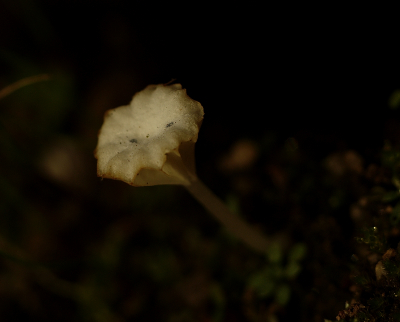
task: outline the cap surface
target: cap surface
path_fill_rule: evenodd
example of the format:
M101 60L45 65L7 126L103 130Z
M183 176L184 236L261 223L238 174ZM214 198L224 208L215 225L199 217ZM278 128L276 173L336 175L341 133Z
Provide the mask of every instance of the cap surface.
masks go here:
M130 104L106 111L103 125L100 130L95 156L98 160L97 173L99 177L121 180L129 184L137 186L164 184L187 184L188 176L194 175L194 164L187 164L194 162L194 156L181 158L181 154L188 155L187 150L194 150L194 144L197 140L199 130L204 114L202 105L188 96L180 84L166 85L149 85L143 90L135 94Z

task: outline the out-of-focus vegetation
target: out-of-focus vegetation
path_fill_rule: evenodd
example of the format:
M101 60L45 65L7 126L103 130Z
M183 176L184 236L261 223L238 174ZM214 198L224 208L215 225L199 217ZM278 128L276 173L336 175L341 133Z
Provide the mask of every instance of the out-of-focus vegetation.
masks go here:
M0 99L0 321L269 321L320 321L340 319L347 321L398 321L399 248L399 146L398 83L375 73L373 64L354 52L354 39L339 37L341 32L329 25L307 26L304 16L297 22L298 10L291 15L285 10L288 29L269 26L253 9L249 11L250 22L244 24L245 8L230 8L232 14L207 7L185 8L186 14L169 4L141 3L122 1L0 1L0 90L27 77L48 74L50 79L29 83ZM256 254L228 234L181 187L169 186L134 188L120 182L97 179L93 152L105 110L129 103L134 93L149 84L167 82L174 77L184 85L189 95L204 104L205 118L197 146L198 174L233 210L267 234L276 236L277 243L262 255ZM391 64L391 74L396 75L396 65ZM363 35L357 34L358 45Z
M358 233L356 239L359 243L356 254L352 255L352 284L350 288L353 293L351 301L346 302L345 308L338 313L337 320L344 321L400 321L400 303L398 297L400 276L399 263L400 258L398 254L400 242L398 193L399 183L398 175L400 156L398 148L387 142L381 153L381 167L370 168L370 172L375 174L372 187L359 202L353 206L352 213L356 220Z

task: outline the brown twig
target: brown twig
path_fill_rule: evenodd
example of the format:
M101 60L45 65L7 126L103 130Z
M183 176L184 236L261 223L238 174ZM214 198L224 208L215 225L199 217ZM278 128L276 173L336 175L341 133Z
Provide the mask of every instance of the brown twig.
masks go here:
M37 75L24 78L13 83L0 90L0 100L2 99L13 92L25 86L42 81L48 80L51 78L50 75L46 74L40 74L42 75Z

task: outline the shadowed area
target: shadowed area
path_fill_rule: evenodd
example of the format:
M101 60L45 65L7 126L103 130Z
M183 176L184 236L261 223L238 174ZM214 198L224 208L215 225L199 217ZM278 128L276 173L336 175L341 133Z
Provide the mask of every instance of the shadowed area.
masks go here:
M327 7L319 16L307 6L282 8L275 4L266 9L244 3L221 8L200 3L181 7L171 2L31 0L0 1L0 321L198 321L298 321L351 320L358 314L396 319L398 299L392 291L399 288L398 252L400 212L398 167L400 163L399 62L391 27L381 29L368 23L371 16ZM205 116L196 146L196 166L198 177L238 215L277 242L260 255L235 239L180 186L133 187L122 182L97 178L94 152L106 110L129 104L134 94L150 84L164 84L176 79L186 89L189 96L203 105ZM164 117L161 126L164 131L174 130L175 120ZM142 144L142 136L124 137L124 145ZM191 154L181 156L193 162ZM391 294L382 300L381 293Z

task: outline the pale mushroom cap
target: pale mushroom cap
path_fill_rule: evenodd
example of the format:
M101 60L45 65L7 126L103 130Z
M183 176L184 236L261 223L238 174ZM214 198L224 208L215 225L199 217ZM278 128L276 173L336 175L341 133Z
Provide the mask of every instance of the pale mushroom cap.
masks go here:
M137 186L163 184L188 184L191 177L195 177L194 154L194 144L197 140L199 130L204 114L203 108L200 103L190 98L180 84L166 85L149 85L143 90L135 94L130 104L113 109L106 112L103 125L99 133L98 143L95 153L98 163L97 174L101 177L121 180L129 184Z

